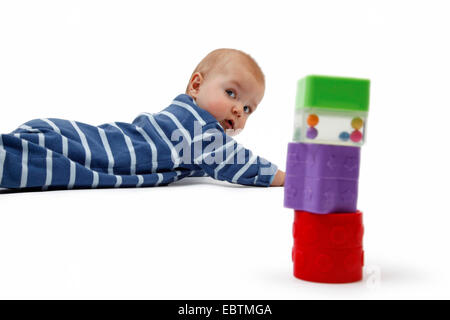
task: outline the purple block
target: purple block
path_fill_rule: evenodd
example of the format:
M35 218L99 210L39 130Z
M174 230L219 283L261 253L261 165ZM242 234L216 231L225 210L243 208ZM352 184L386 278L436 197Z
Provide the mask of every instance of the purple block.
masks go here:
M356 212L360 156L360 147L299 143L289 143L288 149L285 184L284 189L284 207L321 214L343 212Z

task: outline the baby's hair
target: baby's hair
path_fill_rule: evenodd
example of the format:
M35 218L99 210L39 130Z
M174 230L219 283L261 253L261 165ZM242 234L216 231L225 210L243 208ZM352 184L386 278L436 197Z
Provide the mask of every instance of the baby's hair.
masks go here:
M247 65L249 70L253 75L255 79L265 85L265 78L263 73L261 69L253 58L248 54L240 50L223 48L214 50L201 60L193 72L189 80L188 85L186 89L186 93L188 93L190 83L194 74L199 71L205 79L206 79L211 72L219 69L225 66L228 61L233 58L237 57L243 60L243 62Z

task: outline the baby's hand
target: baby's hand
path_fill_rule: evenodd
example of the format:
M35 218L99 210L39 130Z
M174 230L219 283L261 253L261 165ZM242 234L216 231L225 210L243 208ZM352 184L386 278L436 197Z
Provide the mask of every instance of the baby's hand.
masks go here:
M285 172L281 171L282 170L277 170L277 171L273 180L270 186L284 186L285 176Z

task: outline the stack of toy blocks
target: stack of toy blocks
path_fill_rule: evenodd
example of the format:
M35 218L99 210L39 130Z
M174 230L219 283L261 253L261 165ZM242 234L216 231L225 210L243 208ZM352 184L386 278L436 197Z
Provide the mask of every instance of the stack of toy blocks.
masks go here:
M347 283L361 280L364 261L362 213L357 210L357 203L360 157L360 147L364 144L369 103L369 80L361 79L311 75L299 80L297 89L294 140L288 147L285 187L284 207L295 209L293 229L294 244L292 254L294 266L294 276L304 280L331 283Z

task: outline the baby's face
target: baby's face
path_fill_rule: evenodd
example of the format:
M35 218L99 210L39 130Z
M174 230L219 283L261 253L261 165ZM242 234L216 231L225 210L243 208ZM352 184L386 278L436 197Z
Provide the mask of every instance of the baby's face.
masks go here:
M195 88L195 81L199 81L198 89L194 91L190 90L190 94L195 100L198 105L212 114L217 120L228 134L234 135L240 132L244 127L249 117L256 109L263 97L265 88L263 83L257 80L245 64L239 61L232 61L220 70L211 72L205 80L199 73L197 79L195 75L191 81L191 87Z

